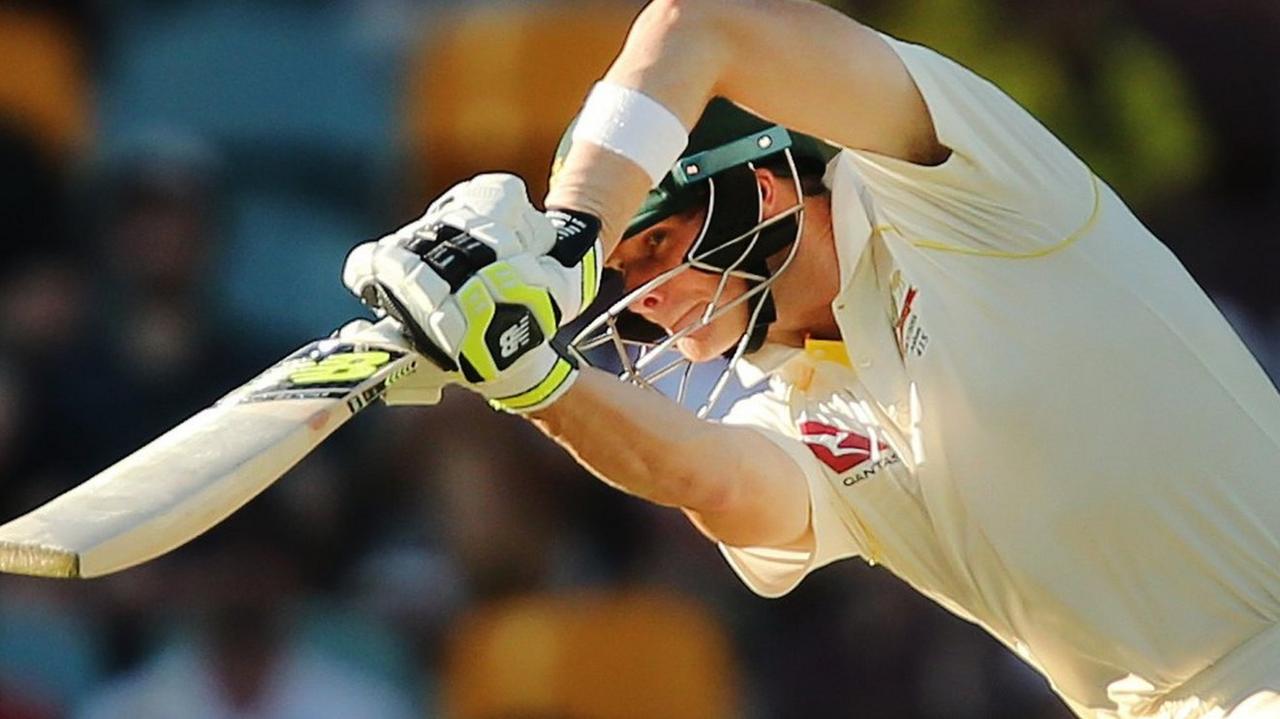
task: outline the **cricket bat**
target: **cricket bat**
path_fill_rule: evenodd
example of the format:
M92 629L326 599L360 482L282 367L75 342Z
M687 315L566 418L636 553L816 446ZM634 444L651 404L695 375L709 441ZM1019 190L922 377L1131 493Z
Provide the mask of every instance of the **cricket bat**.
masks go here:
M384 320L360 332L309 343L237 389L92 478L26 514L0 526L0 571L48 577L88 578L116 572L168 552L210 529L273 483L349 419L382 396L390 384L415 371L423 360L402 342L393 320Z

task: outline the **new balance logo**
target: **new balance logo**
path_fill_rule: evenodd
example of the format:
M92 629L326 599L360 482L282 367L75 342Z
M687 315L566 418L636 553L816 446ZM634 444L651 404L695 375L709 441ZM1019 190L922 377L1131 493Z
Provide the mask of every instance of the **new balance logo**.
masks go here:
M556 245L547 254L558 261L563 267L575 267L594 246L600 232L600 220L593 215L586 213L570 210L550 209L546 214L556 231L557 237Z
M529 343L531 337L530 316L527 314L521 317L520 321L504 330L499 338L500 354L503 359L508 359L523 347Z
M570 238L586 230L588 226L584 221L562 211L556 210L548 210L546 214L554 228L557 230L557 237L562 240Z

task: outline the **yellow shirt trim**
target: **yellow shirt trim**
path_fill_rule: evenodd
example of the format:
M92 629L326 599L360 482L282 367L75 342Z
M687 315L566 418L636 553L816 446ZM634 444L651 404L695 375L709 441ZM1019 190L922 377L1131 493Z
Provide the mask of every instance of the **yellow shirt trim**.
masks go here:
M846 348L842 340L821 340L805 338L804 350L809 359L816 361L826 361L838 363L847 367L851 367Z
M1062 250L1069 246L1091 231L1097 223L1101 206L1101 194L1098 177L1091 175L1093 198L1093 207L1089 217L1082 226L1059 242L1044 248L1029 252L1021 253L976 249L925 240L910 241L911 245L921 249L941 251L973 256L1003 259L1032 259L1049 255ZM894 226L887 224L875 226L875 232L892 231L899 235L906 236Z

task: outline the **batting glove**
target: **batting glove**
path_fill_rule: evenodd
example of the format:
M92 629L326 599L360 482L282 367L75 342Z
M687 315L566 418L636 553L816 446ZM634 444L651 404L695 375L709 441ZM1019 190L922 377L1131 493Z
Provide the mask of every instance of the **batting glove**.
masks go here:
M496 406L517 413L542 408L563 394L577 374L573 363L557 354L548 343L561 321L572 318L593 299L598 285L598 221L588 215L569 212L541 213L529 203L523 182L513 175L484 175L459 185L431 205L423 219L376 243L364 243L353 250L344 269L344 283L366 303L402 321L416 349L446 370L460 372L467 384L491 399Z
M411 309L418 295L400 292L400 287L412 287L413 277L421 275L421 259L408 266L382 264L376 274L379 306L404 324L415 348L433 358L462 384L486 396L496 408L517 413L531 412L551 404L569 388L577 374L576 363L554 351L549 341L555 334L560 316L551 295L540 258L523 255L484 266L422 321L420 310Z
M422 315L409 318L423 325L427 314L445 306L447 297L485 266L520 255L536 256L545 266L547 287L564 322L575 318L595 297L599 288L602 248L598 239L600 223L593 215L569 210L540 211L530 203L524 181L512 174L486 174L458 184L432 203L422 217L381 240L356 247L349 257L342 276L347 287L367 304L377 306L377 285L385 267L420 265L411 281L416 287L394 288L407 297L417 295L407 308Z

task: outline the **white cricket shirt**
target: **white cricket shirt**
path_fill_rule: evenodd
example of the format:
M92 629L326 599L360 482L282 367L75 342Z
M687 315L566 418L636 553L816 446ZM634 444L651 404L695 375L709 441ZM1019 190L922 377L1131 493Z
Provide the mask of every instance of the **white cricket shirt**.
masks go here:
M752 590L770 597L788 592L813 568L857 554L882 565L957 614L981 625L1047 675L1055 688L1081 715L1108 716L1152 712L1214 663L1229 661L1232 650L1271 630L1280 616L1280 396L1227 323L1179 263L1088 168L1016 103L968 70L925 48L887 39L906 65L930 109L940 140L954 152L942 166L923 167L866 152L844 150L827 172L843 288L833 305L849 363L819 359L814 354L768 346L754 359L772 368L769 390L738 403L725 421L760 427L799 464L809 482L816 546L811 553L724 546L725 556Z

